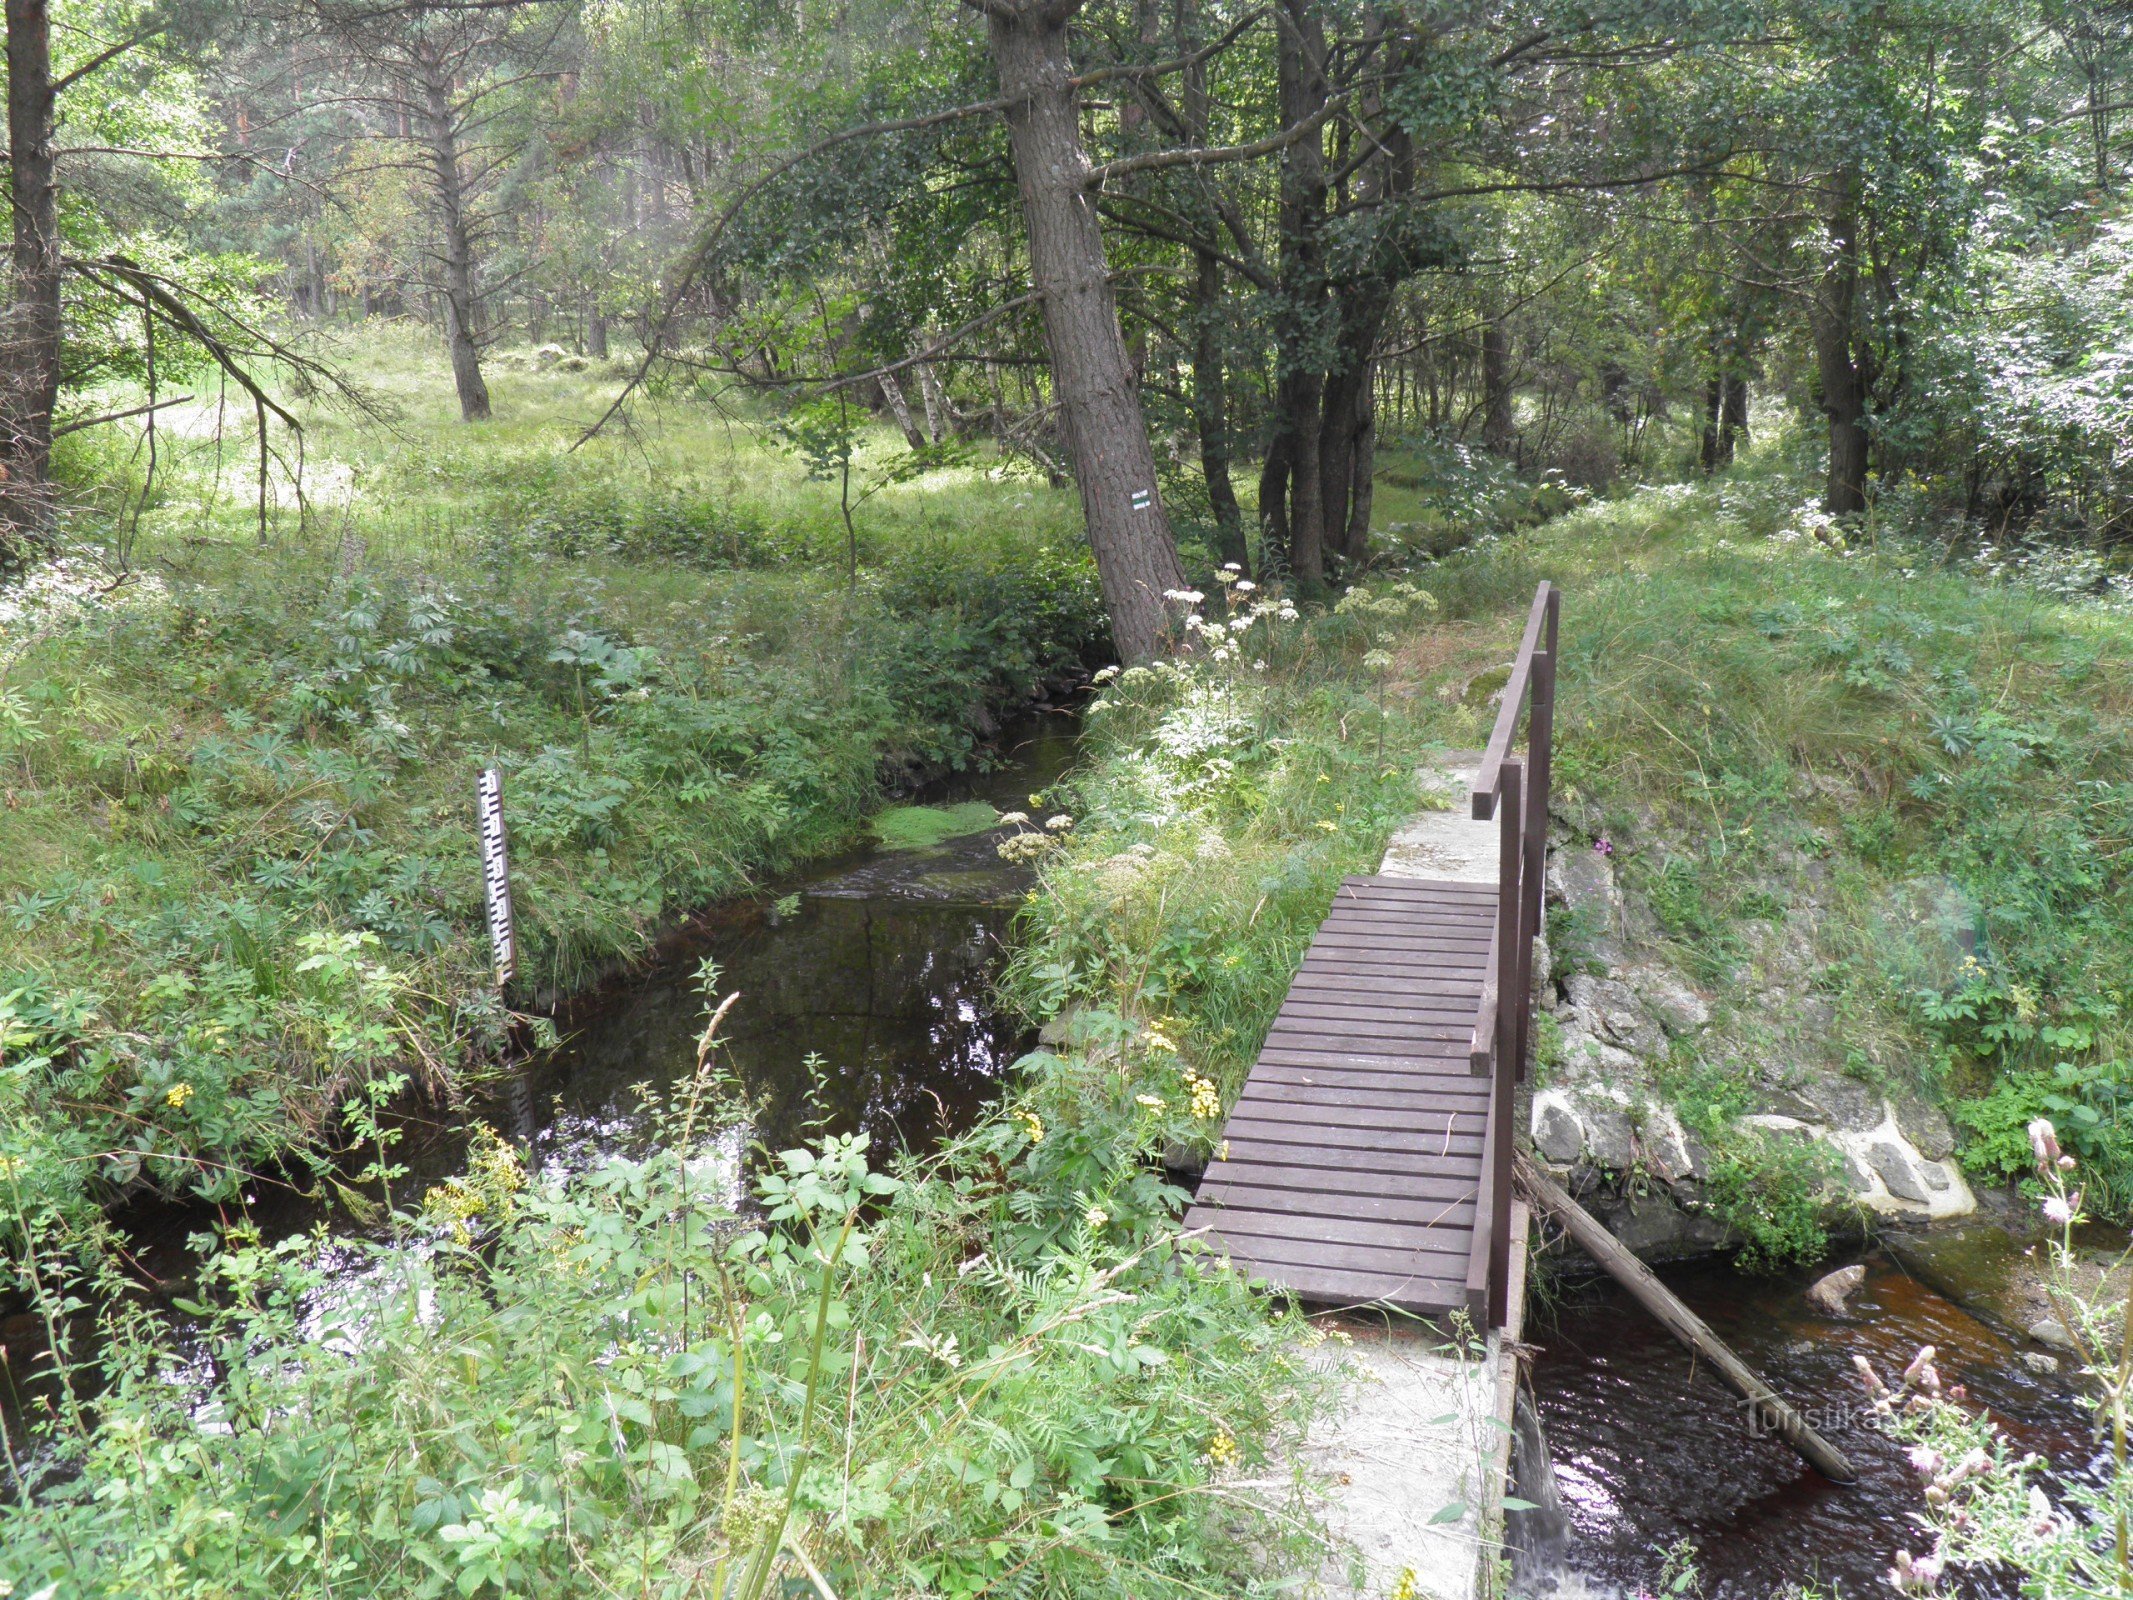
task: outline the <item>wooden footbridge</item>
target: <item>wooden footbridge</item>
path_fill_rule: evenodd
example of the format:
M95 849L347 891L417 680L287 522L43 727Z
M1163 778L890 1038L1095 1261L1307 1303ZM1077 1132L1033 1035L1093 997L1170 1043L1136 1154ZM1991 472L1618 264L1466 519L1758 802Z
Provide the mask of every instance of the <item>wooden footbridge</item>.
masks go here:
M1309 950L1230 1117L1186 1223L1205 1229L1239 1269L1321 1305L1378 1305L1433 1318L1464 1308L1480 1330L1503 1326L1510 1286L1514 1097L1529 1047L1533 946L1541 921L1560 594L1540 584L1472 792L1473 817L1499 822L1495 883L1378 875L1347 878Z

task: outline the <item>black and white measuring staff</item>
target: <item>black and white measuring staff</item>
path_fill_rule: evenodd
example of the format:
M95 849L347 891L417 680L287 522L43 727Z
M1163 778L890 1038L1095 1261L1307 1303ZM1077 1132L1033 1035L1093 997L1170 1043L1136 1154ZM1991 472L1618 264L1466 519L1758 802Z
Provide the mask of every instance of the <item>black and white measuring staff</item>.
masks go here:
M515 972L515 930L510 892L507 841L502 809L501 777L496 769L485 769L478 779L478 818L488 925L494 960L496 985L500 990L508 984Z

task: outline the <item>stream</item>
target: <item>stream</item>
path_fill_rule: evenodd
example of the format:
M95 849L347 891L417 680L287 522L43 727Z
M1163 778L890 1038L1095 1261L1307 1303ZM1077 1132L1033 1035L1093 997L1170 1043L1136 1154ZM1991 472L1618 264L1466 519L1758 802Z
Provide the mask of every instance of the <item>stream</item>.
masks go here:
M2096 1475L2106 1458L2069 1370L2033 1372L2021 1355L2040 1348L1956 1303L1881 1248L1854 1255L1868 1270L1844 1317L1825 1316L1806 1303L1802 1290L1843 1258L1801 1274L1753 1279L1719 1262L1663 1270L1667 1285L1852 1461L1860 1480L1849 1488L1831 1485L1775 1440L1749 1436L1737 1398L1609 1281L1581 1285L1552 1303L1529 1302L1525 1339L1540 1349L1532 1368L1532 1401L1553 1467L1553 1492L1540 1480L1532 1437L1521 1440L1521 1496L1562 1510L1560 1536L1519 1561L1514 1593L1526 1596L1659 1595L1667 1547L1690 1540L1707 1600L1760 1600L1798 1582L1846 1598L1893 1595L1887 1574L1897 1548L1923 1553L1920 1486L1897 1441L1875 1430L1851 1358L1861 1353L1891 1382L1923 1344L1935 1345L1943 1379L1964 1384L2021 1448L2042 1454L2060 1474ZM2019 1594L2012 1573L1954 1569L1943 1593L1989 1600ZM1975 1286L1989 1296L1997 1284L1982 1277Z
M1941 1370L2061 1473L2095 1473L2102 1457L2070 1374L2031 1371L2003 1319L1974 1315L1878 1247L1858 1256L1868 1273L1844 1318L1820 1315L1802 1289L1841 1260L1792 1277L1749 1278L1715 1262L1666 1270L1668 1284L1855 1462L1862 1476L1848 1489L1826 1483L1777 1442L1748 1436L1738 1402L1647 1316L1605 1280L1534 1296L1525 1335L1536 1351L1517 1449L1517 1493L1547 1509L1528 1514L1512 1593L1533 1598L1657 1594L1668 1547L1692 1542L1705 1600L1757 1600L1809 1582L1824 1596L1886 1596L1893 1551L1921 1547L1916 1482L1896 1442L1872 1430L1851 1362L1857 1352L1892 1374L1926 1342L1939 1348ZM690 1075L704 1018L703 963L717 965L716 995L739 994L721 1031L725 1061L756 1113L728 1152L734 1201L742 1201L751 1148L778 1150L831 1133L869 1133L877 1162L899 1149L926 1150L973 1122L1031 1040L1022 1022L1002 1012L991 990L1008 925L1030 875L997 857L995 827L905 849L879 845L815 864L751 899L715 907L665 940L656 958L571 1003L557 1019L563 1042L527 1063L508 1093L472 1110L530 1150L530 1167L559 1176L640 1146L650 1132L636 1086L666 1087ZM1075 723L1057 714L1018 729L999 768L925 794L926 802L1023 810L1073 759ZM193 1266L184 1238L207 1220L195 1209L165 1207L126 1219L142 1273L168 1296L183 1292ZM404 1124L402 1199L460 1170L468 1146L466 1116ZM355 1221L261 1184L247 1202L270 1238L325 1222L346 1233ZM1989 1600L2018 1593L2011 1574L1958 1572L1947 1592ZM17 1373L41 1333L18 1316L0 1322ZM1997 1233L1982 1276L2006 1278L2010 1248ZM17 1400L0 1377L0 1409L14 1425ZM182 1348L190 1331L172 1310L173 1340Z
M610 1153L640 1149L650 1130L637 1085L663 1090L691 1076L705 1019L702 966L716 965L716 996L738 995L720 1030L723 1062L755 1113L731 1139L724 1166L734 1205L745 1201L752 1149L781 1150L831 1134L868 1133L877 1165L904 1149L923 1152L970 1125L1033 1039L1023 1022L1001 1010L991 987L1011 918L1032 874L1001 859L995 847L1007 830L985 827L910 848L867 845L767 885L759 897L717 905L663 939L654 958L567 1004L556 1018L560 1044L524 1063L508 1086L462 1113L404 1115L393 1159L408 1170L394 1188L402 1205L464 1168L471 1122L486 1121L527 1150L529 1169L558 1177L585 1170ZM935 785L919 797L930 806L1028 812L1031 795L1061 777L1076 752L1075 718L1051 713L1013 727L994 769ZM191 1321L168 1303L189 1291L197 1265L187 1239L215 1221L206 1209L156 1201L121 1214L135 1271L166 1311L174 1349L189 1348ZM25 1403L52 1386L31 1374L46 1343L40 1318L28 1311L0 1318L0 1420L19 1432ZM364 1232L362 1221L341 1207L261 1181L246 1194L243 1207L270 1240L324 1224L340 1235ZM350 1274L363 1258L344 1252Z

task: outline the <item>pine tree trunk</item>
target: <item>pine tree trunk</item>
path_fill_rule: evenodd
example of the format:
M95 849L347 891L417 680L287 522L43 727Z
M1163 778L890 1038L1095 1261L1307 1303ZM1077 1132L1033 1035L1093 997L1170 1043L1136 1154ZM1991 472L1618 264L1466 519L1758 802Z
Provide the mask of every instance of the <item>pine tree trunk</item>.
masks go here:
M1118 653L1128 663L1150 659L1164 648L1173 610L1165 592L1184 588L1185 579L1159 495L1146 425L1122 335L1102 237L1088 184L1090 167L1081 137L1066 27L1080 0L986 0L990 44L1001 87L1027 227L1033 284L1041 296L1046 339L1064 433Z
M1274 324L1277 368L1273 445L1285 458L1287 491L1286 522L1289 573L1301 593L1309 595L1323 589L1326 526L1320 439L1325 380L1319 342L1326 334L1327 300L1321 237L1327 188L1322 140L1315 134L1289 144L1282 155L1279 199L1280 287ZM1282 0L1277 20L1277 77L1282 123L1292 127L1322 114L1327 98L1323 25L1315 0Z
M607 319L601 307L595 302L588 311L586 333L587 354L592 359L605 362L609 357L609 344Z
M463 421L487 420L491 414L490 398L480 365L473 254L457 146L457 136L449 79L438 62L427 60L422 88L431 149L444 276L443 308L446 340Z
M1699 461L1702 472L1707 476L1713 474L1723 464L1721 441L1722 437L1725 384L1723 374L1715 373L1706 381L1703 402L1704 419L1701 434Z
M1739 443L1748 439L1750 433L1748 379L1743 373L1737 371L1728 374L1724 381L1724 392L1721 409L1720 448L1723 461L1732 463Z
M1211 250L1194 250L1192 385L1194 414L1203 476L1220 559L1249 574L1249 548L1231 475L1230 415L1223 335L1224 321L1222 262ZM1193 55L1198 33L1198 0L1173 0L1172 27L1178 51L1189 59L1180 84L1185 138L1202 146L1209 141L1211 107L1205 62ZM1202 207L1201 222L1211 237L1217 236L1221 221L1211 200ZM1145 22L1151 31L1154 25L1152 6Z
M11 564L51 538L54 508L50 480L52 420L59 384L62 261L53 142L54 104L47 0L5 0L11 200L13 217L10 297L0 325L0 469L0 564Z

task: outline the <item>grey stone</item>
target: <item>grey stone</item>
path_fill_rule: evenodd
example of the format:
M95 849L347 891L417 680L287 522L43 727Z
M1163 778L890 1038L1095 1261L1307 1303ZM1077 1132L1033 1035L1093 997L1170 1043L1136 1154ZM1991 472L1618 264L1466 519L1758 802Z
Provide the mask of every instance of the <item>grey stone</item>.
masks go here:
M1844 1180L1851 1193L1862 1196L1872 1194L1876 1187L1872 1176L1853 1154L1846 1153L1844 1157Z
M1947 1158L1955 1149L1955 1139L1949 1119L1939 1108L1916 1096L1905 1095L1894 1098L1893 1105L1897 1126L1923 1157L1936 1162Z
M1632 1129L1627 1112L1619 1107L1603 1104L1596 1106L1588 1105L1583 1112L1586 1129L1586 1144L1594 1164L1611 1169L1624 1170L1631 1165L1633 1154Z
M2054 1374L2059 1371L2059 1361L2052 1356L2039 1351L2027 1351L2021 1353L2021 1362L2030 1372L2041 1376Z
M1564 904L1573 910L1587 910L1604 922L1611 923L1617 897L1610 859L1589 847L1573 845L1556 853L1554 863L1558 890Z
M1682 1130L1682 1149L1685 1157L1688 1177L1699 1181L1706 1177L1709 1167L1709 1151L1705 1143L1693 1131Z
M1860 1083L1836 1073L1810 1078L1801 1088L1802 1096L1822 1113L1818 1119L1841 1131L1860 1132L1871 1130L1883 1121L1884 1111L1879 1097Z
M1946 1193L1951 1187L1951 1181L1940 1161L1920 1163L1917 1168L1927 1187L1937 1193Z
M1792 1015L1801 1037L1819 1041L1828 1039L1835 1029L1836 1015L1833 1003L1825 997L1810 995L1800 1000L1793 1008Z
M1692 1034L1706 1026L1711 1018L1708 1006L1696 993L1672 974L1660 968L1648 967L1636 971L1632 981L1645 1010L1654 1015L1667 1034L1676 1037Z
M2063 1323L2055 1317L2047 1316L2032 1322L2026 1330L2029 1336L2037 1342L2057 1349L2071 1351L2074 1347L2073 1341Z
M1805 1297L1812 1306L1828 1315L1835 1316L1843 1314L1850 1296L1864 1283L1865 1267L1856 1263L1825 1275L1805 1292Z
M1559 1102L1546 1102L1536 1108L1533 1136L1535 1146L1546 1160L1557 1165L1567 1165L1577 1160L1585 1146L1585 1130L1574 1112Z
M1901 1200L1922 1205L1930 1204L1930 1195L1904 1151L1890 1141L1880 1140L1869 1147L1868 1159L1891 1194Z
M1821 1123L1827 1120L1822 1110L1789 1088L1776 1087L1762 1090L1756 1095L1757 1109L1763 1113L1781 1115L1806 1123Z
M1723 1247L1730 1237L1724 1225L1709 1215L1686 1211L1661 1194L1628 1197L1599 1207L1602 1221L1628 1249L1646 1261L1661 1261L1706 1253Z

